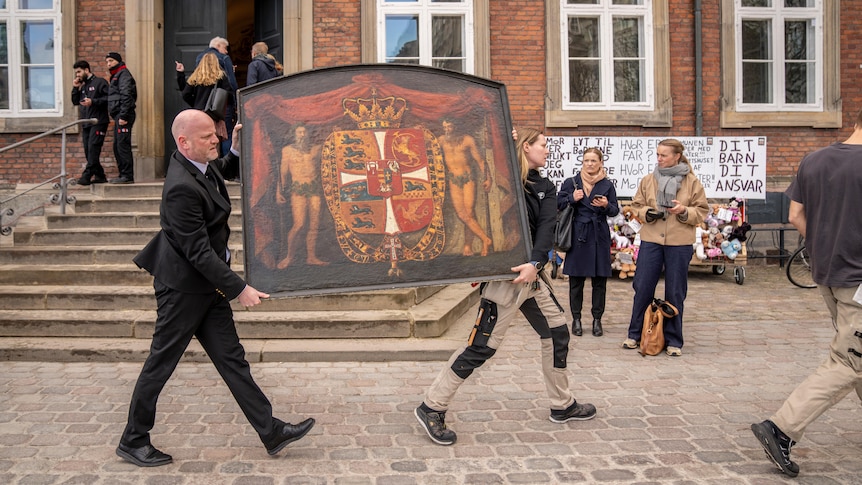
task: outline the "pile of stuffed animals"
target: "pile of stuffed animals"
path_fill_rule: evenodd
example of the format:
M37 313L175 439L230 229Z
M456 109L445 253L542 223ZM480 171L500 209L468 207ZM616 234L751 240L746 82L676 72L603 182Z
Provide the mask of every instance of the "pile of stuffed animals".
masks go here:
M727 204L713 204L705 221L701 226L696 228L696 237L693 245L697 259L703 261L710 259L735 260L742 250L742 246L752 225L743 221L743 201L732 198ZM636 263L640 241L637 233L642 223L634 215L630 207L624 205L617 216L607 219L611 238L611 250L614 255L612 259L612 269L618 271L621 279L633 277L636 270Z
M713 204L705 221L696 230L696 235L693 244L696 256L699 260L703 260L723 257L734 261L742 249L742 243L747 239L747 232L752 228L748 222L740 222L741 216L741 201L731 198L729 204Z

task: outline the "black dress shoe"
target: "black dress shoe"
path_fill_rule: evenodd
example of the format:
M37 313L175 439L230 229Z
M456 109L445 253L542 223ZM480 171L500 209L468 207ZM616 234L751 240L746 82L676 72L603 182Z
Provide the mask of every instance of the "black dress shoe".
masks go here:
M76 180L76 184L79 185L86 186L91 185L91 181L89 177L84 177L82 176Z
M583 332L582 327L582 323L580 318L575 318L572 325L572 333L576 336L582 336Z
M106 183L109 181L104 177L94 177L92 180L92 184L101 184Z
M135 180L125 177L120 177L114 178L109 181L109 183L114 184L133 184Z
M155 448L150 444L136 448L120 443L116 450L116 454L120 457L140 467L153 467L160 466L172 463L172 457L162 452Z
M277 429L272 437L264 441L265 446L269 455L275 455L289 444L302 438L311 430L315 423L314 418L309 418L296 425L277 420Z
M597 337L599 337L603 335L602 325L600 319L594 319L592 325L592 334Z

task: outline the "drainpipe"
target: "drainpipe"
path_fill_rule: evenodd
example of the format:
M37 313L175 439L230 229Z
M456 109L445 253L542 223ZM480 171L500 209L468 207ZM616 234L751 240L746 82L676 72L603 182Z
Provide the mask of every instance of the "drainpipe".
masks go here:
M703 76L702 53L702 0L695 0L694 13L694 17L695 23L694 27L695 31L695 73L696 118L696 136L702 136L703 132Z

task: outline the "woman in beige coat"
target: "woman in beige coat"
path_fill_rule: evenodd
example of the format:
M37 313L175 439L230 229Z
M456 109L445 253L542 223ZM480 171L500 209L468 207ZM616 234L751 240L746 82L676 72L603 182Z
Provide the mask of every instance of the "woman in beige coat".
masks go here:
M709 208L704 189L683 152L685 147L677 139L664 139L657 146L657 165L653 172L642 179L633 200L632 208L635 216L644 223L639 231L641 242L637 262L637 268L633 281L634 296L632 312L627 338L622 344L625 349L637 349L640 341L645 311L654 298L657 284L663 269L665 273L665 300L674 305L679 311L678 315L664 320L664 334L668 356L680 356L683 345L682 323L684 302L687 292L688 267L692 257L695 228L704 221Z

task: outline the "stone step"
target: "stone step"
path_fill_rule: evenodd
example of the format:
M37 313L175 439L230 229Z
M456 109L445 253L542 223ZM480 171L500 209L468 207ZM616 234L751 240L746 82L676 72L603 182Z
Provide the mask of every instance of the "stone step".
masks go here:
M151 278L146 285L21 285L0 285L0 309L13 310L143 310L156 310ZM308 311L318 311L322 308L332 308L342 311L389 310L406 310L421 304L447 287L435 286L418 288L408 288L285 298L265 299L260 305L250 308L252 312ZM232 306L237 312L246 310L238 303L233 301Z
M240 337L251 339L335 339L348 337L352 339L397 338L426 338L440 336L478 300L477 289L465 284L450 286L408 310L316 311L234 311L234 317ZM57 337L151 339L157 312L148 310L20 310L0 310L0 337Z
M125 199L121 198L107 199L84 197L78 197L74 207L75 214L110 212L129 212L158 213L161 201L161 197L144 197L136 199ZM231 196L232 212L241 212L242 204L239 196Z
M160 198L163 190L163 181L156 182L143 182L127 185L99 184L89 186L89 192L96 196L108 199L125 198L133 199L148 198ZM226 181L226 186L228 193L231 197L239 197L241 192L241 184L233 182Z
M62 285L75 286L79 285L88 286L152 286L152 278L146 271L138 269L132 262L124 264L104 264L100 265L78 264L37 265L17 264L8 264L0 265L0 285ZM242 271L236 271L241 275Z
M158 227L144 228L94 228L47 229L30 232L24 231L17 231L13 232L15 246L33 245L38 246L85 246L138 245L142 247L150 241L158 231ZM231 233L231 246L242 240L242 226L236 226Z
M31 265L98 264L129 264L134 256L142 249L143 245L138 244L134 245L100 246L36 246L32 245L4 247L0 252L0 265L10 264ZM237 250L239 260L241 260L241 248Z
M158 211L146 213L142 212L104 212L73 214L51 214L46 216L47 228L54 229L99 228L153 228L158 229L160 225L160 217ZM239 229L242 225L242 214L233 210L229 220L229 227Z

